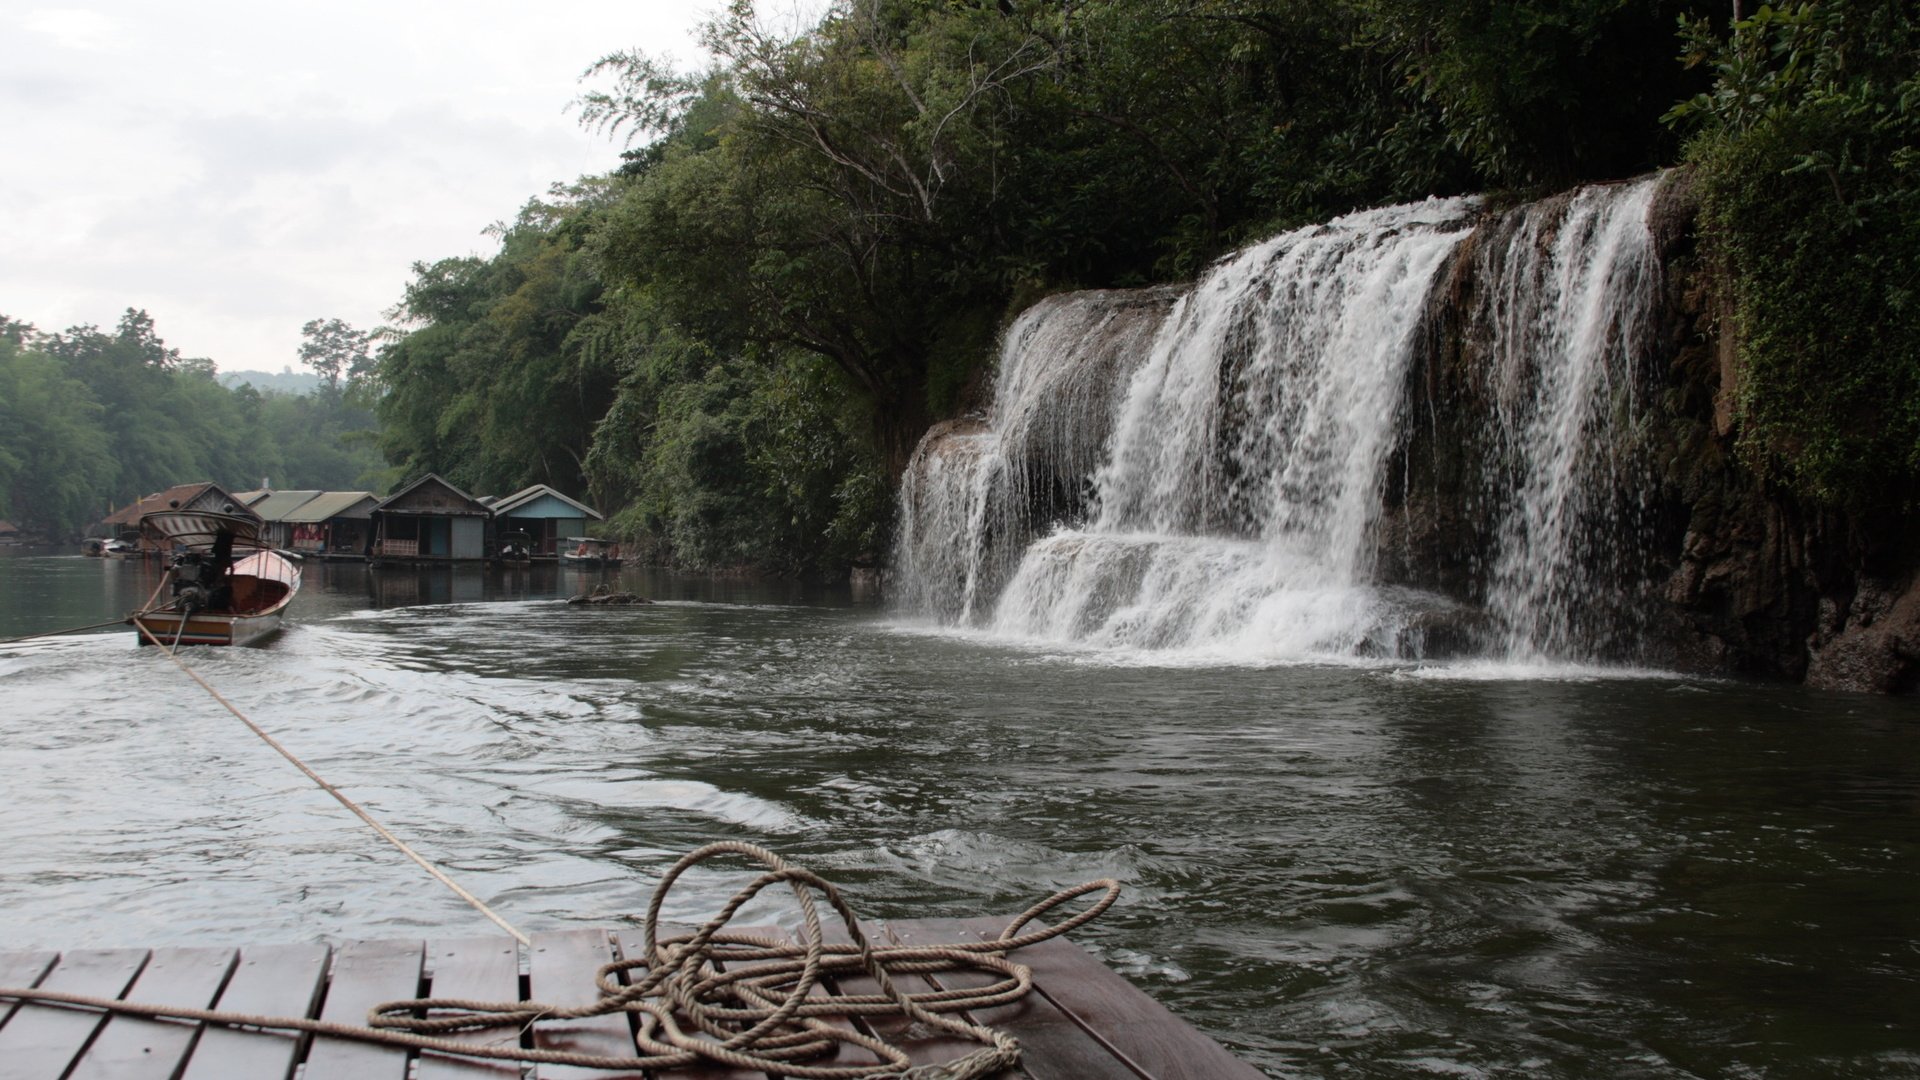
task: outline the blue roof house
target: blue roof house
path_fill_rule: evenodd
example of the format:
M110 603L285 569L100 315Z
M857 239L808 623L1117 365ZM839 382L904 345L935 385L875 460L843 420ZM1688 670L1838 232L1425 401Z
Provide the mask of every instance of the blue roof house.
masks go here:
M585 535L589 521L598 522L604 520L599 512L545 484L536 484L509 495L491 501L496 537L515 531L525 531L531 539L531 551L535 558L557 558L559 540Z

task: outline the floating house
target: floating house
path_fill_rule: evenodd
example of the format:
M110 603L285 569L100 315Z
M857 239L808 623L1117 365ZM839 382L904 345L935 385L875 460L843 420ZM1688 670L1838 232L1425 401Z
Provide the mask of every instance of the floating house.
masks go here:
M433 560L477 560L485 558L486 531L494 512L486 505L431 472L397 490L372 509L373 545L370 553L373 558Z
M368 491L324 491L285 515L283 520L290 528L290 546L295 551L327 557L360 558L369 551L373 535L372 513L382 500Z
M247 503L250 509L266 523L261 535L271 546L284 549L292 546L293 526L289 524L286 516L322 494L320 490L292 490L288 491L271 491L265 497ZM244 500L247 493L241 493Z
M555 558L560 538L585 535L587 522L604 520L599 512L545 484L536 484L507 496L492 500L489 504L495 517L495 536L503 536L515 532L525 532L531 538L530 551L534 558Z

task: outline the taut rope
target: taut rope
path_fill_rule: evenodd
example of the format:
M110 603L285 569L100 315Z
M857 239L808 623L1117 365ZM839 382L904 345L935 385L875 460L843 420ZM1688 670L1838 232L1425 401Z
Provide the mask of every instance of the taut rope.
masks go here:
M915 1080L974 1080L1014 1067L1019 1046L1011 1036L949 1013L988 1008L1018 1000L1032 988L1031 971L1004 954L1077 928L1104 912L1118 897L1119 884L1107 878L1059 891L1017 916L995 940L914 947L875 947L864 937L854 913L834 885L756 845L730 841L710 844L682 858L662 877L646 915L644 955L602 965L595 974L602 997L587 1006L429 998L382 1003L370 1010L367 1026L156 1005L46 991L0 988L0 997L157 1017L308 1032L459 1056L616 1069L671 1069L708 1061L805 1080L911 1077ZM466 1043L442 1037L445 1033L501 1028L519 1029L543 1020L571 1020L616 1013L636 1015L638 1056L612 1056L494 1044ZM767 868L729 900L719 914L691 935L660 940L657 921L669 889L689 867L726 854L744 855ZM983 1048L944 1064L914 1067L903 1049L821 1017L903 1015L915 1024L979 1042ZM785 882L797 900L805 925L800 943L782 946L722 930L735 913L763 889ZM964 968L986 971L998 977L986 987L907 993L894 979ZM1070 899L1095 892L1104 893L1091 906L1054 927L1022 934L1021 927ZM811 995L824 977L871 977L881 993L844 997ZM843 1043L861 1047L878 1059L868 1064L808 1065ZM826 944L815 891L839 914L851 942Z
M170 570L162 575L159 584L142 607L126 616L98 623L30 634L0 640L0 645L8 645L40 638L57 636L122 624L150 613L154 610L152 606L167 581Z
M173 652L162 650L169 659L258 737L410 859L472 906L523 944L530 944L530 939L501 916L395 835L359 805L320 775L232 704ZM162 643L145 624L136 618L132 621L139 633L157 647Z
M9 645L41 638L57 636L95 629L124 624L128 616L123 616L108 621L42 632L4 639L0 639L0 645Z

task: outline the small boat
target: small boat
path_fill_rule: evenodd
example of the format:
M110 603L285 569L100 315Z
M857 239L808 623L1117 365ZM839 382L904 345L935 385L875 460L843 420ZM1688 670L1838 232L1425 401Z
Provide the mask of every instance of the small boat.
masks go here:
M138 557L139 553L137 546L128 540L117 538L111 539L91 537L82 540L82 554L88 557L128 559Z
M167 571L171 595L163 606L127 617L142 645L157 639L165 645L240 645L279 629L285 610L301 586L301 569L261 538L257 520L225 512L171 509L143 516L141 532L169 552Z
M530 563L533 541L530 533L519 530L503 532L498 536L493 560L499 564L523 565Z
M569 537L562 541L564 546L559 557L563 563L579 566L619 566L623 562L618 544L608 540L584 537Z

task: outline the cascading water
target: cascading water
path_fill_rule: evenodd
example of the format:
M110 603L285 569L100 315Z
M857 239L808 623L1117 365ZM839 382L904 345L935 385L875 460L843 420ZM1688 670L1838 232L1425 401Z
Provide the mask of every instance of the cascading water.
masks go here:
M900 606L956 622L976 622L988 611L1036 530L1083 516L1093 474L1105 455L1118 390L1144 353L1178 290L1079 293L1042 301L1021 314L1004 339L991 426L973 418L938 425L921 441L902 481L900 533L893 562Z
M1128 384L1105 464L1096 476L1097 515L1084 530L1059 531L1032 546L998 601L990 625L1001 633L1143 648L1203 647L1264 655L1346 654L1386 631L1389 613L1366 581L1366 538L1413 341L1437 270L1469 230L1470 203L1456 200L1367 212L1272 239L1216 266L1161 326L1148 356Z
M1619 478L1603 428L1631 406L1632 362L1643 350L1659 273L1644 221L1654 182L1590 190L1488 221L1475 200L1441 200L1364 212L1268 240L1219 263L1190 292L1096 293L1056 297L1026 312L1007 334L992 415L935 430L921 446L902 488L902 538L894 564L903 608L1011 637L1264 659L1423 654L1426 629L1444 622L1495 627L1485 646L1524 659L1576 650L1575 621L1554 612L1589 595L1584 579L1608 501L1588 490ZM1472 275L1470 324L1486 339L1484 484L1460 499L1498 517L1483 530L1496 547L1475 557L1488 568L1478 588L1453 600L1377 580L1378 530L1389 460L1405 450L1410 373L1432 343L1435 312L1460 274Z
M1581 625L1597 613L1616 622L1627 614L1620 600L1635 535L1619 498L1644 491L1619 435L1636 413L1639 363L1649 352L1662 271L1646 220L1658 183L1648 178L1625 187L1589 188L1527 207L1489 230L1497 241L1480 246L1475 276L1490 285L1475 316L1490 350L1487 374L1497 447L1488 485L1494 502L1505 504L1485 603L1502 632L1502 652L1512 660L1578 659L1605 630Z

